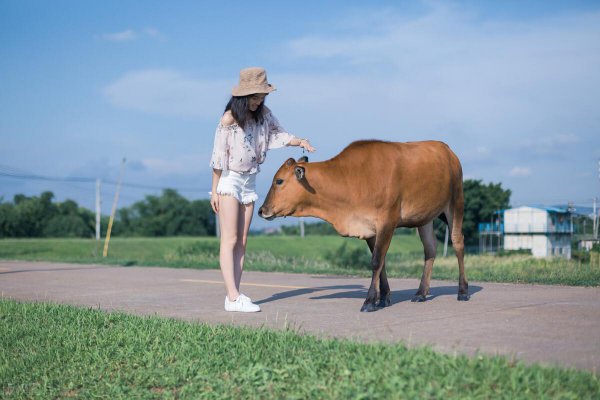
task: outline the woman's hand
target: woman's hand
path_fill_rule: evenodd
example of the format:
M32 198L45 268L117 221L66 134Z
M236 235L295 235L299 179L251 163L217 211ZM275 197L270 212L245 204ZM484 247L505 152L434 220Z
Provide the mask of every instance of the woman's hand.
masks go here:
M299 146L309 152L313 152L316 150L310 143L307 139L300 139L300 141Z
M216 214L218 214L219 206L219 197L217 193L216 195L216 191L215 189L211 195L210 203L213 210Z
M210 203L213 210L216 214L218 214L219 208L219 197L217 191L218 183L220 179L222 172L222 170L214 169L213 167L212 182L212 189Z

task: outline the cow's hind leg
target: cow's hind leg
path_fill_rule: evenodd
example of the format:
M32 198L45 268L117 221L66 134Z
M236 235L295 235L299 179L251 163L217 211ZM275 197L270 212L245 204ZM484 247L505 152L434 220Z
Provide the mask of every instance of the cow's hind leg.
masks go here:
M458 301L467 301L471 298L468 292L468 284L465 272L464 257L464 237L462 232L463 212L463 205L461 201L457 206L455 206L453 211L445 215L448 219L448 224L450 231L450 235L452 243L457 259L459 267L459 288L457 298Z
M391 293L389 285L387 278L385 260L384 261L383 266L381 270L379 288L379 302L377 303L377 307L380 308L386 307L391 305ZM373 254L375 243L375 237L371 238L366 240L372 255Z
M430 282L434 260L436 255L436 240L433 228L433 220L427 224L418 228L418 232L424 248L424 267L420 285L418 290L412 299L413 302L425 302L428 294L429 294Z
M363 312L369 312L378 310L378 300L379 294L381 273L383 268L386 254L388 250L393 235L394 229L393 227L385 227L382 229L377 231L373 248L371 264L372 268L372 281L364 303L360 310Z

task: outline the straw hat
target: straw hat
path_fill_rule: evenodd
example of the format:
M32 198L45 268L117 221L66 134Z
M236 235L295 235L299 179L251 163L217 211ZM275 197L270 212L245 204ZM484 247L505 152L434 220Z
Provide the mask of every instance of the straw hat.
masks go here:
M246 68L240 71L240 80L238 85L233 88L232 93L233 96L245 96L258 93L269 93L277 89L274 86L268 83L265 69L260 67L249 67L251 68Z

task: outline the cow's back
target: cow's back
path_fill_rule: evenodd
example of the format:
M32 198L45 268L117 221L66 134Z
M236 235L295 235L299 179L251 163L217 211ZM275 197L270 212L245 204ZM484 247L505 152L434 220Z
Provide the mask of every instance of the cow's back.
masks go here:
M450 202L453 194L458 189L462 190L462 172L459 160L446 144L438 141L404 142L373 141L355 141L330 161L338 167L348 184L348 195L353 198L354 205L358 207L373 207L397 211L407 218L418 220L430 218L431 214L442 208Z

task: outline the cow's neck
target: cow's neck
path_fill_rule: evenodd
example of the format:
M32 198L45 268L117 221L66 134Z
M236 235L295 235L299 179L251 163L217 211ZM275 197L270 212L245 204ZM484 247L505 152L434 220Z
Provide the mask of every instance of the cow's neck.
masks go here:
M306 170L307 182L309 186L302 203L305 205L294 213L298 216L308 216L317 217L326 221L335 226L341 222L340 220L343 216L340 209L347 201L347 195L346 191L348 187L346 175L336 164L335 160L327 160L329 161L310 163Z
M340 235L356 237L367 240L375 235L374 215L369 214L365 207L360 207L354 194L349 192L356 184L356 177L352 172L353 166L339 164L335 158L324 162L310 163L306 168L307 190L299 203L303 206L298 208L294 214L296 216L313 216L329 222Z

